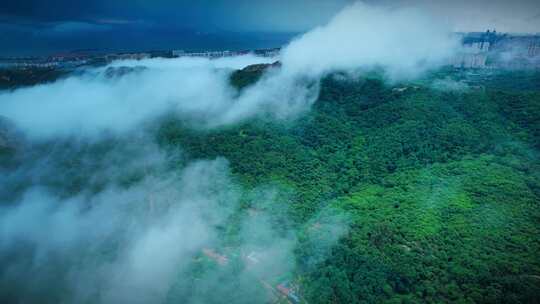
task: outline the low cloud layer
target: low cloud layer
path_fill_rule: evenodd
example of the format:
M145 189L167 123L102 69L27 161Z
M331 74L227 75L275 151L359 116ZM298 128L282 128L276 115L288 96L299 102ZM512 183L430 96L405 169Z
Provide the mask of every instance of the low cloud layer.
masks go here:
M211 60L199 58L155 59L114 63L109 67L114 68L119 66L134 67L140 66L146 68L142 70L135 69L117 77L107 77L106 68L88 70L81 75L74 76L52 83L0 94L1 109L0 114L12 120L25 131L32 135L49 138L60 135L98 135L104 131L125 132L134 129L168 111L203 116L218 116L225 111L232 111L234 90L228 86L227 78L231 70L241 68L249 64L269 62L269 60L252 56Z
M230 85L228 78L231 71L251 64L272 62L276 58L259 58L252 55L212 60L198 58L156 59L113 63L111 67L126 66L131 67L140 66L146 68L120 77L106 78L105 68L87 71L81 75L73 76L55 83L9 92L0 93L0 114L14 121L18 126L31 135L38 137L49 137L61 135L98 135L104 132L127 132L168 112L177 113L201 126L212 127L225 125L261 115L277 118L290 118L309 109L318 96L318 82L321 77L335 71L371 70L381 68L390 80L414 77L429 69L435 68L446 63L457 47L457 42L445 27L418 10L380 8L358 3L346 8L326 25L311 31L295 40L282 51L282 68L266 75L261 81L238 94Z
M446 64L454 53L459 44L457 38L453 36L449 28L420 10L407 8L393 9L371 6L359 2L342 11L330 21L328 25L313 30L293 42L283 51L283 63L286 68L303 73L319 75L330 72L357 68L370 69L378 67L383 68L390 77L413 77L429 69Z
M276 195L279 189L244 189L231 176L226 159L190 161L179 170L171 170L170 159L144 138L136 141L106 142L84 146L72 142L60 149L48 147L42 155L24 154L18 157L20 161L28 164L3 176L0 194L3 198L0 213L0 298L5 302L78 303L167 303L177 296L184 303L206 303L227 297L246 297L244 303L265 302L268 296L258 280L268 280L294 271L293 251L296 241L294 231L274 223L277 215L268 213L268 206L279 207ZM80 164L74 175L59 170L66 162ZM226 238L228 229L237 229L234 241ZM251 214L240 209L242 203L257 211ZM136 149L143 143L146 149ZM280 206L285 213L287 206Z

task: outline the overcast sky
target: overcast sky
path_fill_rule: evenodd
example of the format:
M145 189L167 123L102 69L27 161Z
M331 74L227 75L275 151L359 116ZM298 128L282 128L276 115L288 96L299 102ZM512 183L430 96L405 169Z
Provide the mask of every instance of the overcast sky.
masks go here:
M342 8L354 1L348 0L202 0L195 1L179 0L96 0L88 1L66 0L14 0L0 2L0 54L27 53L43 49L55 50L86 48L92 46L117 48L123 43L127 49L139 44L140 48L151 47L185 47L189 44L205 46L204 40L213 39L211 45L228 44L233 39L239 47L253 37L240 35L249 32L284 33L298 33L324 23ZM368 3L390 7L408 6L422 9L446 21L457 31L483 31L491 27L503 32L540 32L540 0L458 0L448 1L426 0L367 0ZM268 41L260 45L279 43L288 36L270 37ZM237 32L241 38L224 38L222 32Z

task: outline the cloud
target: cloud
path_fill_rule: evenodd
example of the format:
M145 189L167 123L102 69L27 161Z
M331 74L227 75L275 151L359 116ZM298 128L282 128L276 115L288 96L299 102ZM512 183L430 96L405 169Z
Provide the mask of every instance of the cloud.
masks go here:
M21 0L16 2L2 3L0 16L5 15L22 19L52 22L60 22L68 20L74 20L78 21L100 19L139 19L154 23L166 22L186 28L197 28L198 30L221 29L239 31L257 31L261 30L272 31L282 31L307 30L313 26L325 21L350 0L317 1L313 0L294 0L290 1L278 0L260 0L256 2L241 0L201 0L196 2L184 0L159 0L150 2L144 1L119 0L113 1L96 0L91 3L85 3L62 0L51 0L46 3L34 0ZM50 7L56 8L51 11Z
M4 1L0 10L0 18L6 15L9 19L54 22L59 22L68 20L83 21L106 18L115 19L138 19L153 23L167 22L178 26L202 30L221 29L239 31L263 30L268 31L304 31L326 22L344 6L354 1L348 0L272 0L247 1L243 0L201 0L196 2L183 0L131 1L123 0L111 1L97 0L90 2L76 2L65 0L52 0L44 2L37 0L21 0L17 1ZM538 13L538 4L536 0L456 0L452 1L440 0L367 0L366 2L392 7L418 7L426 10L444 20L449 20L453 22L457 30L472 31L484 31L488 28L496 28L501 31L532 32L538 31L538 21L528 20L532 13Z
M105 303L165 303L176 299L183 303L207 303L212 301L263 302L269 300L265 287L260 283L292 275L295 265L294 251L298 243L295 230L288 224L287 205L278 200L282 189L268 186L248 189L241 186L230 172L228 161L222 158L189 161L179 168L170 166L173 161L144 135L130 134L130 139L104 139L92 142L70 140L31 147L19 155L20 166L15 171L2 172L0 196L0 299L5 302L78 303L82 302ZM323 254L343 233L339 232L330 239L318 234L317 241L327 240L317 252L318 262L324 259ZM330 217L318 216L316 221L335 224L334 231L342 231L342 224ZM65 167L66 163L78 168L72 173ZM219 262L217 256L223 257L224 263Z
M249 55L213 60L199 58L161 59L116 62L105 68L94 70L53 83L9 92L0 93L0 102L3 106L0 110L0 114L11 120L20 128L31 137L45 139L60 136L96 137L108 131L117 134L129 132L136 128L142 128L156 118L168 112L176 114L198 127L217 127L237 122L248 118L267 114L276 118L288 118L307 109L317 96L316 86L304 84L298 81L296 76L284 74L280 72L271 74L261 82L239 94L229 83L229 76L232 71L255 63L269 63L275 60L271 58L260 58ZM107 77L107 69L123 68L134 69L120 77Z
M94 21L99 24L119 25L128 25L144 23L144 21L140 20L117 19L114 18L101 18Z
M58 283L68 290L84 289L79 293L72 294L70 302L89 301L86 297L99 295L98 284L102 284L103 293L99 302L108 303L123 301L147 303L162 300L173 281L172 276L190 262L191 256L210 240L212 223L201 217L211 208L217 212L217 198L198 193L192 198L190 192L175 191L172 185L148 198L158 181L147 180L129 189L109 189L87 201L77 197L67 200L60 199L40 190L29 190L17 207L4 210L0 229L2 249L0 253L3 259L19 247L14 244L21 244L35 248L31 257L33 261L29 267L23 263L24 258L17 259L10 264L7 271L3 273L2 282L12 279L10 273L22 274L40 269L47 271L62 271L64 279L72 275L74 285ZM186 173L200 182L210 177L218 178L223 163L217 162L196 163L186 169ZM54 288L45 282L36 290L30 286L47 276L46 272L33 278L28 277L18 283L20 288L29 288L28 296L33 296L42 288ZM152 198L156 207L169 208L167 214L152 215L147 206ZM107 250L109 246L119 248L111 259L101 256L100 251ZM208 167L208 175L194 176L202 165ZM64 259L65 267L50 263L56 259ZM183 179L177 185L184 187L193 181ZM19 290L19 297L24 299L25 295ZM204 205L199 209L195 207L199 204ZM84 206L93 206L88 211ZM174 197L176 202L169 201Z
M259 116L286 119L305 112L318 97L318 82L321 77L335 71L350 71L383 68L389 79L399 79L417 76L423 72L446 63L455 50L458 42L449 33L446 28L419 11L408 9L389 9L357 3L346 8L326 25L315 29L300 37L284 48L281 55L283 64L281 69L270 72L258 83L239 93L229 85L228 77L231 71L254 63L269 63L276 59L255 57L250 55L212 60L199 58L157 59L138 61L114 62L111 67L125 66L130 67L143 66L147 69L113 79L106 78L105 68L94 70L53 83L15 91L0 93L0 114L12 120L26 132L36 137L48 137L62 135L94 136L106 132L122 133L140 127L168 111L175 113L201 127L217 127Z
M271 60L252 56L214 60L185 58L172 60L160 59L114 63L110 67L126 66L128 67L145 66L146 70L127 74L113 79L108 78L105 72L106 68L94 70L53 83L9 92L0 93L0 102L2 106L0 114L12 120L26 132L33 136L46 138L71 135L88 136L98 135L105 131L126 132L139 127L169 110L187 115L200 116L217 115L232 106L233 89L228 86L228 76L232 69L240 68L248 64L269 62Z
M342 11L337 15L325 26L314 29L291 43L283 52L283 63L285 67L297 72L318 75L334 71L362 68L372 69L378 67L384 68L390 77L413 77L426 70L445 64L454 53L459 44L456 38L452 34L450 29L420 10L407 8L391 9L373 6L358 2Z
M250 204L252 199L271 205L275 204L275 195L265 194L279 190L243 189L231 176L227 161L223 158L191 161L178 170L170 170L168 157L158 150L147 137L115 143L108 140L90 143L68 141L68 146L58 149L53 146L42 147L39 154L31 153L37 146L20 156L25 167L3 176L1 193L0 228L0 300L10 302L35 302L162 303L171 295L180 296L185 304L213 296L228 296L229 292L240 294L252 289L250 301L263 302L267 294L258 292L264 289L250 281L254 277L261 279L290 272L294 237L281 237L262 208L256 220L247 215L238 214L241 202ZM204 258L204 250L216 251L228 256L229 264L217 267L204 267ZM223 228L237 225L241 237L225 253ZM242 266L245 255L254 251L263 255L253 269L231 268L235 262ZM193 297L174 289L178 286L195 282L202 294ZM60 176L67 173L60 170L66 161L80 164L75 176ZM192 267L203 267L205 280L195 280ZM217 285L230 287L224 291L209 291ZM66 196L66 188L78 187L79 191ZM240 283L246 284L246 288L235 291ZM94 190L96 183L103 186L98 192ZM232 214L237 214L235 223L230 220ZM78 186L73 184L73 178L81 181ZM21 193L10 198L9 193Z
M67 21L65 22L61 22L50 25L36 31L35 30L35 34L39 36L54 36L77 35L81 35L87 33L96 33L103 32L111 30L110 26L106 24L97 24L85 22L75 21Z
M71 22L64 22L56 24L52 29L52 32L59 33L59 34L66 33L88 32L109 30L110 28L106 26L89 23L83 22L69 21Z

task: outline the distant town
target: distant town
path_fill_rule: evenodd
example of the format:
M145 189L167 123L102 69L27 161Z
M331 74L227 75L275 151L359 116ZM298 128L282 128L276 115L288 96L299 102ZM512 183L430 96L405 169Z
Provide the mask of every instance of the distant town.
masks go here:
M540 69L540 34L510 34L498 33L494 30L488 30L484 32L458 33L464 47L461 52L451 59L449 65L459 69ZM84 66L102 66L117 60L140 60L148 58L155 58L202 57L211 59L236 56L252 53L259 56L270 57L279 57L280 48L238 51L208 51L192 52L181 50L151 51L145 52L121 52L121 53L92 50L75 51L42 57L12 57L0 58L0 68L23 69L43 68L54 69L71 69Z
M464 33L460 34L464 47L463 51L454 58L452 64L455 68L472 69L540 69L540 34L533 35L531 34L504 34L498 33L494 30L487 30L486 32Z
M113 53L99 52L94 50L84 51L76 51L41 57L10 57L0 58L0 68L15 68L19 69L36 68L53 68L66 69L75 68L83 66L97 66L107 64L117 60L140 60L150 58L203 57L213 59L217 58L244 55L252 53L258 56L269 57L275 57L279 55L280 48L275 48L271 49L250 50L240 51L215 51L189 52L182 50L154 51L142 52L131 52Z

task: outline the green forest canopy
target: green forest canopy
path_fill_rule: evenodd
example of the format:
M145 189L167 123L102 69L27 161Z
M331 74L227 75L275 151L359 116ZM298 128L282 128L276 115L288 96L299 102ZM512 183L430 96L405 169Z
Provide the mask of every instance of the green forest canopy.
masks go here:
M340 80L330 76L322 80L321 93L311 112L293 122L282 124L266 121L252 121L215 131L194 131L173 118L162 124L158 136L163 147L183 149L191 158L227 157L236 175L249 185L276 183L292 189L289 212L299 227L323 208L331 207L346 211L351 219L349 231L332 250L328 258L314 266L306 262L313 253L308 240L298 248L296 278L302 282L304 296L309 303L406 303L410 302L511 303L533 303L540 299L540 218L539 198L540 188L538 153L540 146L540 74L531 72L478 73L440 71L416 83L391 86L376 78ZM436 90L429 85L433 77L442 77L455 81L464 80L470 86L461 90ZM233 83L241 90L258 79L261 72L233 74ZM307 232L299 228L299 236Z
M272 184L284 190L281 204L267 207L284 230L294 228L300 243L295 250L296 268L289 276L301 286L302 298L309 303L536 303L540 297L540 165L538 157L540 146L540 72L473 73L460 71L441 70L413 83L388 84L377 77L346 79L330 76L322 79L320 96L308 113L293 121L280 122L258 119L215 130L196 130L174 116L164 117L154 134L162 149L179 158L172 165L181 168L188 160L226 157L235 176L246 188ZM316 238L307 237L313 227L312 218L325 209L347 214L348 232L326 253L325 258L314 263L311 258L317 254ZM257 81L263 73L257 69L234 72L231 81L239 91ZM90 182L81 169L65 171L72 183L64 190L63 196L73 195ZM435 89L431 84L434 78L467 82L468 87L452 90ZM65 158L66 168L75 168L86 152L99 155L104 143ZM224 242L234 242L234 228L224 230ZM9 151L1 151L4 165L9 163ZM123 181L126 185L141 176L127 176ZM236 299L234 290L227 290L231 300ZM246 213L250 207L246 204L239 213ZM181 294L170 298L183 299Z

